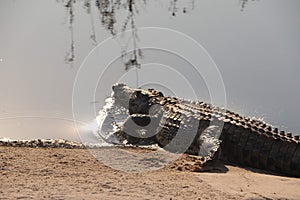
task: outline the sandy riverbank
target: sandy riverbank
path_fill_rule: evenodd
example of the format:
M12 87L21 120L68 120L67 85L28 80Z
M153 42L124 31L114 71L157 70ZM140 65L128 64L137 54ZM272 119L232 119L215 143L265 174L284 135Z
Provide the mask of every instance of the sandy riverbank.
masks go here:
M159 170L142 173L128 173L115 170L96 160L87 149L39 148L15 147L0 147L0 199L38 199L42 198L61 199L300 199L300 179L264 174L237 167L225 165L228 171L222 173L192 172L188 170L177 170L176 164L181 165L188 161L187 157L183 156L173 164ZM139 149L133 149L129 150L139 152Z

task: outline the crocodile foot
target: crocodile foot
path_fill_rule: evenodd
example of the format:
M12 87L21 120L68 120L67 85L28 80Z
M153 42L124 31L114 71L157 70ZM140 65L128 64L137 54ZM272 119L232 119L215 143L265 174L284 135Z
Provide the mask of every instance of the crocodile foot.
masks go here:
M201 172L205 172L222 173L226 173L228 170L225 166L223 162L219 160L211 160L204 162L202 158L198 156L183 154L182 156L175 161L169 164L169 168L181 171Z

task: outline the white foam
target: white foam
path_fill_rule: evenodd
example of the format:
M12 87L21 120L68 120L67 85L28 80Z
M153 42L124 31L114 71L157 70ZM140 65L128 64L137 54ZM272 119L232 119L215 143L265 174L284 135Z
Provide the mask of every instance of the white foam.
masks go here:
M127 110L119 106L115 105L115 100L111 97L110 97L105 100L105 104L101 110L99 112L98 116L96 117L96 121L97 121L99 129L98 130L98 134L99 136L107 141L108 138L112 139L113 134L118 131L126 119L129 115ZM113 142L117 142L119 141L115 141Z

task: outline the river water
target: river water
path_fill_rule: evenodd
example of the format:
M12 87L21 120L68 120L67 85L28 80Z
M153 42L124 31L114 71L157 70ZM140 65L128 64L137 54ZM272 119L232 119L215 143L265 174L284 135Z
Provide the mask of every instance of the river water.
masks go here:
M181 79L179 74L170 69L177 64L182 66L183 71L189 69L187 62L160 49L143 49L130 57L121 56L130 44L137 47L147 40L164 43L168 37L162 37L160 33L148 35L139 30L146 27L158 27L182 35L201 45L210 56L219 70L225 89L226 98L225 106L241 114L259 117L272 124L295 134L299 133L300 105L299 80L300 68L300 25L299 1L264 0L246 2L244 9L240 0L214 1L209 0L199 1L186 0L170 1L138 1L131 7L123 1L83 1L49 0L45 1L33 0L1 0L0 7L0 136L19 139L44 138L60 138L89 141L98 141L92 134L97 129L96 116L98 111L104 104L104 100L111 94L111 82L116 78L107 76L91 88L83 88L80 97L84 97L80 103L85 105L77 109L76 102L78 94L74 96L74 87L83 68L88 69L93 64L99 68L99 77L105 69L104 58L88 56L93 49L100 54L113 57L112 68L121 80L132 86L154 87L163 91L167 94L193 99L192 93L185 93L187 85L184 81L192 81L191 86L202 92L201 100L211 101L211 96L205 84L205 76L197 82L191 78ZM188 56L196 53L184 45L181 39L176 40L170 36L169 43L181 47ZM127 31L134 27L137 31L130 31L122 36L122 30L124 26ZM107 40L111 41L105 49L101 44ZM94 90L93 98L84 92ZM142 64L139 69L134 69L140 61ZM85 108L95 112L84 113ZM80 80L90 81L88 76ZM125 63L130 70L125 70ZM96 2L102 3L98 8Z

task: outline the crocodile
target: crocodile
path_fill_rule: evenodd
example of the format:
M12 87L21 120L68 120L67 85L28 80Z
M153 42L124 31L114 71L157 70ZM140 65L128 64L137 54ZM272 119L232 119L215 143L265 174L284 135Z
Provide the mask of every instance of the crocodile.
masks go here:
M166 97L160 92L153 89L133 89L122 83L118 83L112 86L113 92L112 97L116 106L120 106L127 110L128 116L119 129L112 134L119 139L118 141L136 145L145 145L156 144L168 151L179 153L185 153L202 157L204 162L220 160L242 166L260 169L272 173L295 177L300 177L300 143L299 136L294 136L290 133L284 131L280 131L276 128L259 119L243 116L223 108L201 101L193 101L172 97Z

